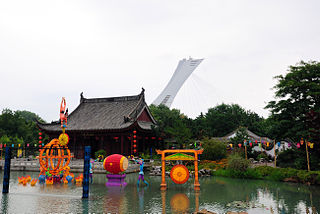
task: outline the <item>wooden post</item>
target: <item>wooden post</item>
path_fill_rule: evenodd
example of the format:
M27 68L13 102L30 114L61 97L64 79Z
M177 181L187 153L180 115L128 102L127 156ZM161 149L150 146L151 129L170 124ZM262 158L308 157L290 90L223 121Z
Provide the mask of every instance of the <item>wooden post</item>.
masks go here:
M162 205L162 214L165 214L166 212L166 191L161 191Z
M275 146L276 148L275 140L274 141L274 166L276 169L276 153Z
M198 212L199 210L199 193L201 192L197 191L195 193L195 212Z
M306 140L305 143L306 149L307 163L308 171L310 171L310 166L309 159L308 146Z
M198 154L195 154L195 162L194 160L195 174L194 189L195 190L200 190L200 186L198 178Z
M89 146L85 146L84 157L84 161L83 178L83 193L82 198L88 198L89 196L89 175L90 163L91 147Z
M166 190L165 174L165 154L166 153L162 152L162 159L161 157L162 161L162 179L160 187L161 187L161 190Z
M5 160L4 171L3 182L3 186L2 193L8 193L9 191L10 174L11 155L11 147L9 146L6 147Z
M247 146L245 145L244 144L245 148L245 158L247 161Z

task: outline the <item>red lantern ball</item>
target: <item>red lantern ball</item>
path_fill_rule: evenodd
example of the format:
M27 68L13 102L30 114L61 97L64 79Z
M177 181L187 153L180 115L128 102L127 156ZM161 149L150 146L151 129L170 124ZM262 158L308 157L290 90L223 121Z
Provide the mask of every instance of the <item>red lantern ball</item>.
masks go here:
M134 130L133 133L136 134L136 130Z
M136 151L138 150L134 149L134 153L138 152Z
M138 141L134 140L132 141L135 143Z
M39 137L40 141L42 138L40 135Z
M40 140L39 143L40 144L43 142Z
M136 148L136 144L134 144L133 147Z
M39 148L41 148L43 146L39 144Z
M136 138L136 135L133 135L133 138Z
M4 144L4 147L6 147L6 144Z
M41 131L40 133L39 131L39 135L42 135Z

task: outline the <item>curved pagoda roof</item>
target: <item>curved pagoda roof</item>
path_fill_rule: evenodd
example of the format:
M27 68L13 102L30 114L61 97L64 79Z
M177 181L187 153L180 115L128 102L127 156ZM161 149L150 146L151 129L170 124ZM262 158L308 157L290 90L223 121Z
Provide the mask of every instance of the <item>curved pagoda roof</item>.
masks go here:
M149 131L151 130L151 126L156 124L156 122L151 114L144 97L144 88L139 95L131 96L114 97L104 98L84 98L81 92L80 104L68 117L68 122L66 130L68 132L85 132L108 131L120 131L131 128L134 126L143 130ZM38 121L37 124L40 129L46 132L61 132L61 125L60 121L57 121L45 124Z

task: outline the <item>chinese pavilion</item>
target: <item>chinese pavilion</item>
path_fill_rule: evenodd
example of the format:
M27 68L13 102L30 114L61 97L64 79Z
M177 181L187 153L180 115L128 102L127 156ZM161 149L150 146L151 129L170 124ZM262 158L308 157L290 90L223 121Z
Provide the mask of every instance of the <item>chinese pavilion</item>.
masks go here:
M108 155L116 153L124 155L137 155L141 152L145 152L149 153L150 149L155 146L159 140L153 135L151 127L157 123L151 114L149 109L145 101L144 92L143 88L141 94L134 96L129 96L102 98L84 98L82 92L80 96L80 103L76 109L68 116L68 122L66 132L70 138L68 146L76 158L83 158L84 151L84 147L89 145L92 149L92 157L97 150L104 149ZM45 124L38 122L37 124L40 130L49 135L50 138L57 138L61 132L60 121Z

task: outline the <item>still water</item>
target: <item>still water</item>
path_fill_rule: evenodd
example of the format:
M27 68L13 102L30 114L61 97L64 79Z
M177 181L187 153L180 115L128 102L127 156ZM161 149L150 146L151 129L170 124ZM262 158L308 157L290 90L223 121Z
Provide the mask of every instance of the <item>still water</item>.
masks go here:
M315 213L319 212L320 206L320 187L286 183L257 180L247 180L216 177L212 177L200 178L201 189L199 193L195 193L193 189L193 179L190 178L186 184L180 185L176 185L167 177L168 189L164 192L160 192L161 177L154 177L146 175L145 178L149 183L149 187L142 186L138 189L136 183L139 174L128 174L126 180L128 184L125 188L109 188L105 186L105 175L101 174L95 174L93 183L90 187L90 194L89 199L85 200L81 199L82 193L82 187L75 185L53 185L49 186L37 184L35 187L19 185L16 177L30 174L32 178L37 176L39 173L15 172L11 172L10 183L10 193L4 195L0 193L1 206L0 213L191 213L197 210L207 209L216 213L226 213L229 211L244 211L250 213ZM3 170L0 179L1 191L2 185Z

